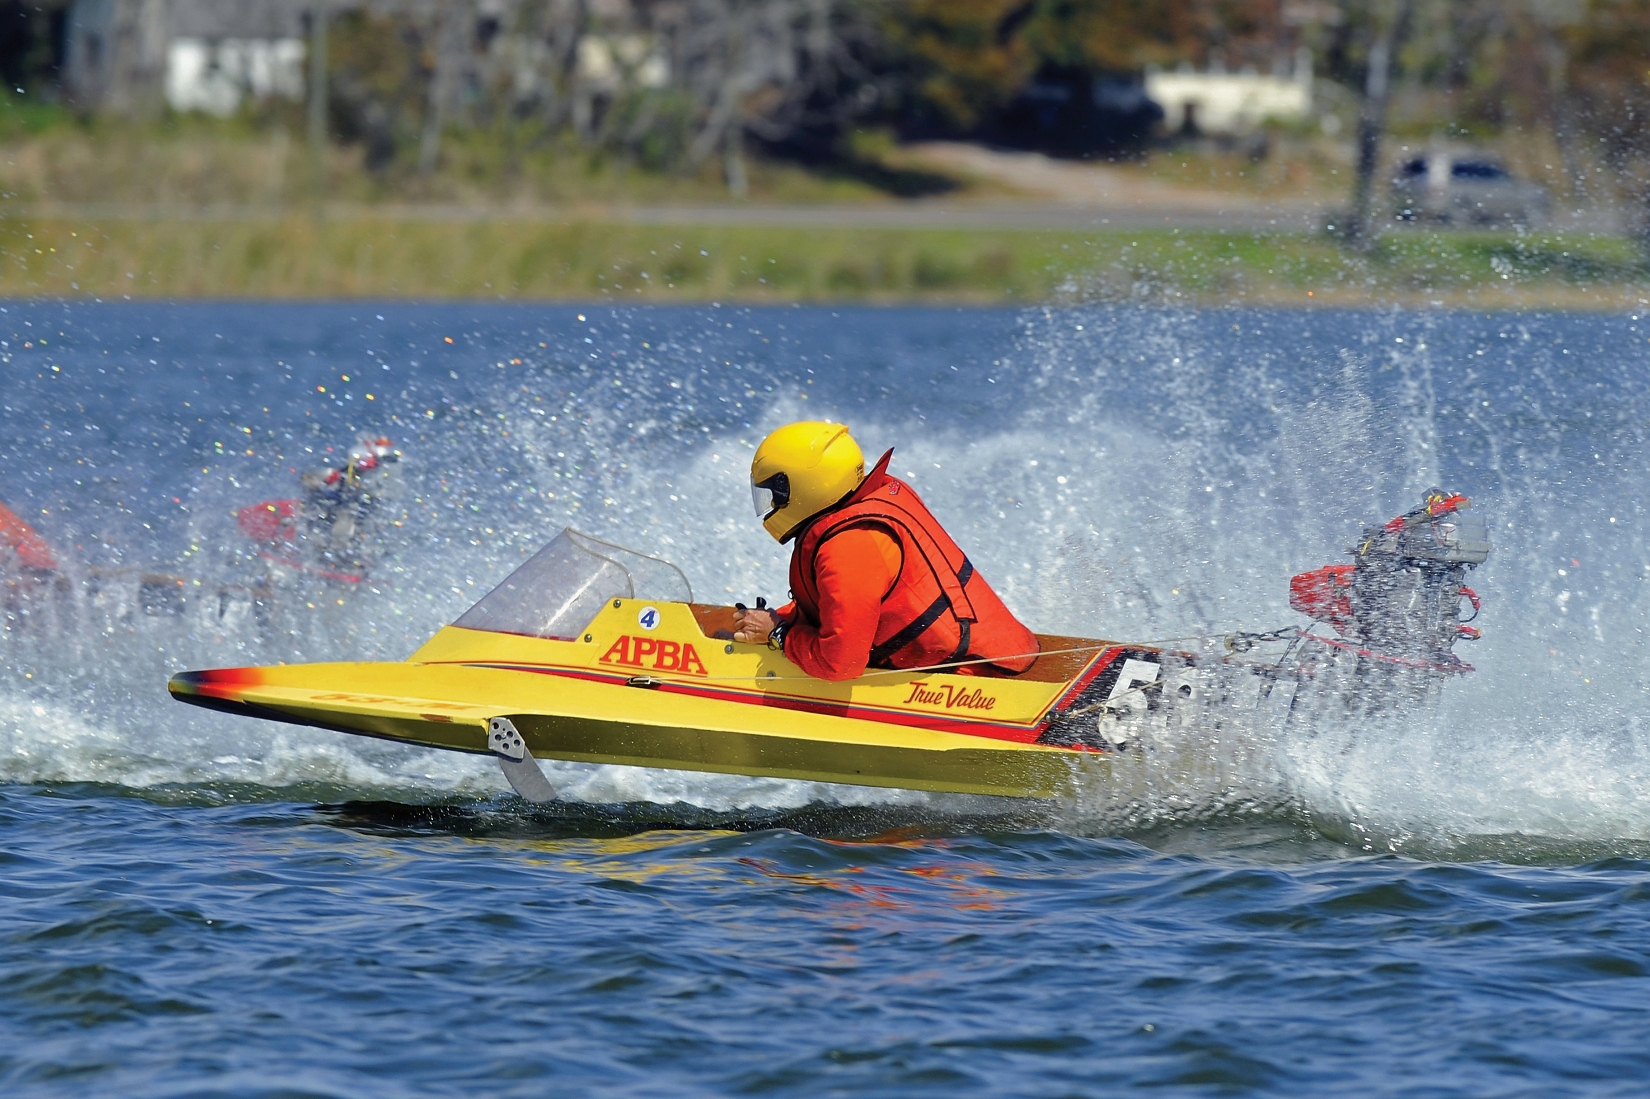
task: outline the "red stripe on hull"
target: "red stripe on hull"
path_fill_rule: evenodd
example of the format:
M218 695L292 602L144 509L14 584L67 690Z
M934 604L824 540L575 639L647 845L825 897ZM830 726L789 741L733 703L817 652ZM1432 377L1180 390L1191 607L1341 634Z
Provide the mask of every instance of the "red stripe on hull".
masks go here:
M868 720L914 728L1028 744L1034 743L1041 734L1041 717L1027 725L978 721L838 702L828 702L722 688L702 687L671 680L651 689L692 697L769 707L827 716ZM629 677L589 671L541 666L487 663L468 666L535 673L617 685L624 683ZM1079 689L1105 666L1121 652L1121 648L1102 652L1093 665L1080 676L1073 689ZM1073 695L1069 689L1060 701Z

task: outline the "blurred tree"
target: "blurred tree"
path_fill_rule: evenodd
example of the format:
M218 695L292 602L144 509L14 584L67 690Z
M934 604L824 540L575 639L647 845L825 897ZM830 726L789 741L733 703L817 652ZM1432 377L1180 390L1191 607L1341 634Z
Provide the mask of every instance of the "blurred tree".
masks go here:
M1414 33L1402 65L1414 87L1425 94L1416 103L1422 121L1469 133L1531 132L1555 127L1555 75L1561 77L1565 63L1554 23L1563 20L1567 8L1542 0L1425 0L1416 4Z
M1357 153L1351 209L1344 227L1344 236L1354 247L1367 248L1372 240L1371 216L1377 196L1376 175L1380 165L1380 145L1385 132L1392 80L1393 57L1401 51L1410 31L1415 6L1413 0L1395 0L1388 21L1372 37L1367 61L1365 89L1357 136Z
M1034 5L1021 0L908 0L888 8L886 30L895 64L904 69L909 96L905 106L921 125L928 114L943 128L966 130L976 127L987 114L1000 108L1023 86L1037 68L1037 57L1018 32Z
M380 14L365 8L334 14L328 25L328 103L331 134L344 141L364 144L367 168L379 172L391 166L399 150L420 135L436 60L426 22L396 13Z
M876 46L876 27L866 0L691 0L680 7L660 4L661 14L671 13L671 85L699 107L683 157L684 166L694 168L720 149L729 190L742 195L746 187L743 148L747 132L775 146L831 140L852 120L874 105L879 95L869 59Z
M429 70L419 148L418 168L421 175L427 176L434 172L439 154L441 133L446 120L448 104L454 99L454 90L473 48L468 40L473 31L489 25L496 31L496 24L478 23L474 6L469 0L447 0L436 12L428 36L432 58L428 65Z
M1444 132L1517 142L1527 148L1533 140L1550 137L1563 163L1563 182L1576 198L1617 198L1626 203L1635 232L1650 246L1650 58L1650 0L1427 0L1417 5L1417 30L1403 65L1421 92L1411 126L1423 125ZM1443 99L1430 101L1424 93L1430 89Z
M591 21L585 0L524 0L516 11L514 23L493 39L492 51L497 63L489 85L494 100L503 106L505 113L518 118L537 118L547 133L556 133L571 122L574 105L572 89L579 44Z
M1650 0L1590 0L1585 17L1570 24L1565 35L1570 61L1568 80L1575 124L1599 147L1607 164L1615 171L1624 197L1631 203L1633 228L1650 256Z
M0 79L4 80L8 89L37 94L59 79L63 54L67 4L24 3L19 0L0 0Z
M1003 111L1039 72L1083 70L1097 75L1138 73L1145 65L1178 63L1270 66L1296 35L1284 21L1279 0L901 0L888 6L884 31L895 64L906 76L905 106L909 122L918 128L972 132Z

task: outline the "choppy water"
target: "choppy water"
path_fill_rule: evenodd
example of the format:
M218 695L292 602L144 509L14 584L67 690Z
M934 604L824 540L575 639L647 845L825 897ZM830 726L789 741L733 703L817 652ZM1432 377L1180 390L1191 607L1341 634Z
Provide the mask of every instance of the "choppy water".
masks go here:
M0 641L0 1086L9 1094L260 1095L997 1093L1100 1096L1146 1085L1176 1094L1640 1095L1650 1074L1650 823L1645 499L1650 323L1637 317L1082 309L1030 311L9 304L0 315L0 494L107 596ZM1486 599L1476 666L1430 718L1208 744L1206 765L1044 806L723 777L550 765L568 804L529 811L484 761L227 718L167 701L169 670L280 659L400 658L565 523L678 559L702 599L780 594L784 559L750 516L743 469L763 430L798 415L841 417L916 483L1012 605L1041 630L1143 637L1288 623L1287 576L1340 556L1361 523L1404 510L1433 482L1472 494L1491 517L1498 550L1472 581ZM365 590L289 587L270 621L142 614L114 579L162 569L212 587L245 583L231 509L291 490L294 472L362 428L388 431L404 449L401 525Z

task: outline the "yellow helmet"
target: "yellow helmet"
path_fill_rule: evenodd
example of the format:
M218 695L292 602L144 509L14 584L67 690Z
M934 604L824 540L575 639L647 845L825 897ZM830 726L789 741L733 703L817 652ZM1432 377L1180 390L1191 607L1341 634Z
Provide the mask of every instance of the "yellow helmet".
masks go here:
M752 460L751 479L754 506L766 530L781 543L787 541L806 521L849 495L861 484L865 477L863 453L845 425L810 421L789 424L772 432L758 447Z

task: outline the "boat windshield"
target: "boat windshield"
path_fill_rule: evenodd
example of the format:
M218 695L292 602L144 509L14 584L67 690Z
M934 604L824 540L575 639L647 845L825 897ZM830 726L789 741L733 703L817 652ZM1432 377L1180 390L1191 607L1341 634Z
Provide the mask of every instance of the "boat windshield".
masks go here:
M635 598L692 602L692 591L683 572L669 562L567 528L458 619L454 625L465 628L563 640L575 640L609 598Z

